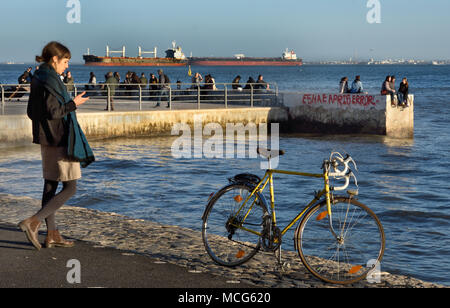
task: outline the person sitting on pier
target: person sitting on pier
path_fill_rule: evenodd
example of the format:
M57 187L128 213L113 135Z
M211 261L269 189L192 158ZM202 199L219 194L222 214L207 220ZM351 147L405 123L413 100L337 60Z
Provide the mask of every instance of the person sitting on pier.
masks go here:
M31 83L33 75L32 71L32 67L28 67L26 71L28 72L28 77L27 79L28 83L32 84Z
M148 84L148 80L145 75L145 73L142 73L140 79L140 83L144 85L143 88L144 89L146 89Z
M239 75L235 77L232 82L232 89L237 90L242 90L242 87L239 82L240 82L241 76Z
M352 84L352 86L350 92L351 93L355 94L356 93L362 93L363 91L363 86L359 76L358 74L355 78L355 79Z
M395 93L395 80L396 80L395 76L392 75L390 80L390 88L394 90Z
M217 90L215 79L215 78L210 75L210 81L212 84L212 88L214 91Z
M74 79L70 71L67 71L66 75L65 76L63 81L66 85L66 86L68 93L72 95L75 89L74 83Z
M90 72L90 76L89 79L88 84L85 85L85 90L95 90L96 88L97 80L95 75L94 72ZM95 96L97 94L96 92L92 92L88 91L87 95L91 96Z
M97 82L96 76L95 76L94 72L90 72L90 78L88 83L94 85L91 87L95 87L95 86Z
M261 75L259 75L257 81L256 80L257 85L254 87L257 89L269 90L269 84L263 80L263 76Z
M132 80L131 75L132 77L132 72L130 71L128 71L125 76L124 82L122 83L126 85L124 87L126 91L124 93L125 96L128 96L130 92L131 90L132 92L132 86L129 84L132 84Z
M341 79L340 84L340 88L339 92L340 94L349 93L348 81L348 77L344 77L342 78Z
M390 95L391 97L391 103L394 107L395 103L394 101L396 92L395 88L392 88L392 80L391 82L392 76L387 76L385 80L382 85L381 91L381 95Z
M215 79L209 74L205 76L204 85L202 88L202 89L209 90L217 90L215 83Z
M156 97L158 89L158 80L154 74L152 73L150 74L149 85L149 90L150 88L149 95L149 100L153 100L154 97Z
M194 78L193 76L191 82L192 84L191 89L197 89L200 85L201 81L203 81L203 78L200 73L196 72L194 76Z
M134 72L132 72L131 77L131 83L133 84L132 89L133 90L138 91L139 89L139 84L141 84L141 80L138 75Z
M25 85L29 85L30 83L29 81L28 83L29 77L31 73L31 67L30 70L25 71L23 74L19 76L18 81L19 85L14 87L10 87L7 91L11 91L12 93L6 97L8 97L11 101L13 98L17 98L18 99L24 95L23 91L24 92L29 92L30 90L29 86L24 86Z
M18 81L19 84L31 84L31 80L33 75L31 71L33 69L30 67L28 67L26 71L21 75L19 76Z
M255 80L250 76L247 81L246 83L246 87L245 85L244 89L248 90L252 89L253 85L255 82Z
M28 82L29 77L29 73L26 71L21 75L19 76L18 81L19 84L28 84L31 82Z
M117 83L120 83L121 78L119 73L118 72L114 72L113 76L114 76L115 79L116 77Z
M386 76L385 82L384 80L381 87L381 91L380 93L381 95L385 95L389 94L388 89L389 88L390 90L390 86L389 84L390 80L390 76Z

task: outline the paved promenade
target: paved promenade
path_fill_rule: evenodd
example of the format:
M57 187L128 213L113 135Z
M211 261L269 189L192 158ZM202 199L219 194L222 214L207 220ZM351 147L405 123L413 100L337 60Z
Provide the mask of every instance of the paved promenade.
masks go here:
M252 288L250 284L227 282L225 278L195 271L190 271L184 267L165 262L129 251L119 250L81 241L76 241L76 247L65 249L60 248L35 250L27 240L23 232L14 225L7 223L0 223L0 288L37 288L119 288L231 288ZM79 283L75 280L76 276L74 272L75 266L69 260L78 260L80 264L80 278ZM45 235L41 232L39 239L44 243ZM69 273L69 282L66 278Z
M374 284L364 281L348 286L342 286L327 284L313 277L300 262L297 253L290 251L283 251L284 260L291 265L286 272L280 272L273 254L259 253L252 260L241 266L231 269L216 265L205 252L200 231L131 218L112 213L106 213L77 207L65 206L57 212L57 222L62 235L78 240L76 247L69 249L43 249L39 252L32 250L22 234L11 227L35 213L40 207L40 200L4 194L0 194L0 266L1 284L36 287L51 284L59 286L68 286L65 280L69 268L65 267L68 258L79 258L82 267L81 278L85 287L131 286L138 287L152 286L183 287L222 287L229 286L231 281L231 287L290 288L329 287L385 288L398 287L427 288L443 286L426 282L410 277L390 274L385 272L381 273L381 283ZM50 278L39 277L40 273L51 271L57 281L52 282ZM39 284L33 282L32 277L39 280ZM45 224L40 231L45 232ZM160 282L153 285L155 279ZM35 271L27 271L32 267ZM199 216L199 229L201 220Z

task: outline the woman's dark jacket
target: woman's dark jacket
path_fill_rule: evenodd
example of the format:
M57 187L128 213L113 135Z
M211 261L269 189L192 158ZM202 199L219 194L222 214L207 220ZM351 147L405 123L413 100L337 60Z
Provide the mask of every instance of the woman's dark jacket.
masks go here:
M51 94L37 78L33 78L31 84L31 90L27 110L27 115L32 121L33 143L50 146L67 146L68 134L68 128L63 118L68 114L76 109L76 105L73 100L66 104L61 104L54 95Z

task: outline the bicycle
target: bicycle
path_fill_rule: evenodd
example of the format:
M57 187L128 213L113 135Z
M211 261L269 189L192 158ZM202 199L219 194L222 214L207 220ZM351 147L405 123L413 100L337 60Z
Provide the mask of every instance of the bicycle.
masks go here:
M270 163L272 158L283 155L284 151L258 148L257 152L270 162L263 178L247 173L239 174L229 179L230 183L215 193L211 194L202 218L202 236L206 252L218 264L230 267L238 266L250 260L261 248L265 251L278 253L279 264L281 264L281 247L283 235L301 219L295 231L294 246L306 268L316 277L326 282L341 284L354 283L365 278L375 270L382 260L385 247L385 237L383 228L379 219L369 208L357 200L358 190L357 180L349 164L352 163L357 171L356 164L350 155L344 156L337 152L333 152L328 160L324 160L321 174L271 169ZM273 174L281 174L315 178L322 178L324 182L323 188L315 193L314 197L292 221L282 230L277 226L275 206ZM357 190L347 190L347 195L337 196L333 192L346 190L350 183L350 179L354 179ZM331 179L345 180L344 186L334 187L329 184ZM270 188L270 204L268 204L263 193L268 184Z

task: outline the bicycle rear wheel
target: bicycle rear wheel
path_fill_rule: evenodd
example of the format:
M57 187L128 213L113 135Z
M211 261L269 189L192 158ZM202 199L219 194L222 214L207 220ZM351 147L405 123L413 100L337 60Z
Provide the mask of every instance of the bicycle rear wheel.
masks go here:
M243 208L241 208L246 199L251 195L252 188L244 184L232 184L218 191L210 201L203 217L202 237L206 251L217 264L231 267L239 265L248 261L257 253L260 248L260 236L263 226L263 218L267 213L267 209L264 201L260 195L256 193L250 198Z
M296 246L301 259L304 264L311 273L322 280L330 283L343 284L353 283L363 279L380 264L385 249L385 237L382 225L377 217L368 207L354 199L346 197L336 197L332 204L332 223L338 239L333 236L330 230L326 202L324 201L313 207L304 217L296 231Z

